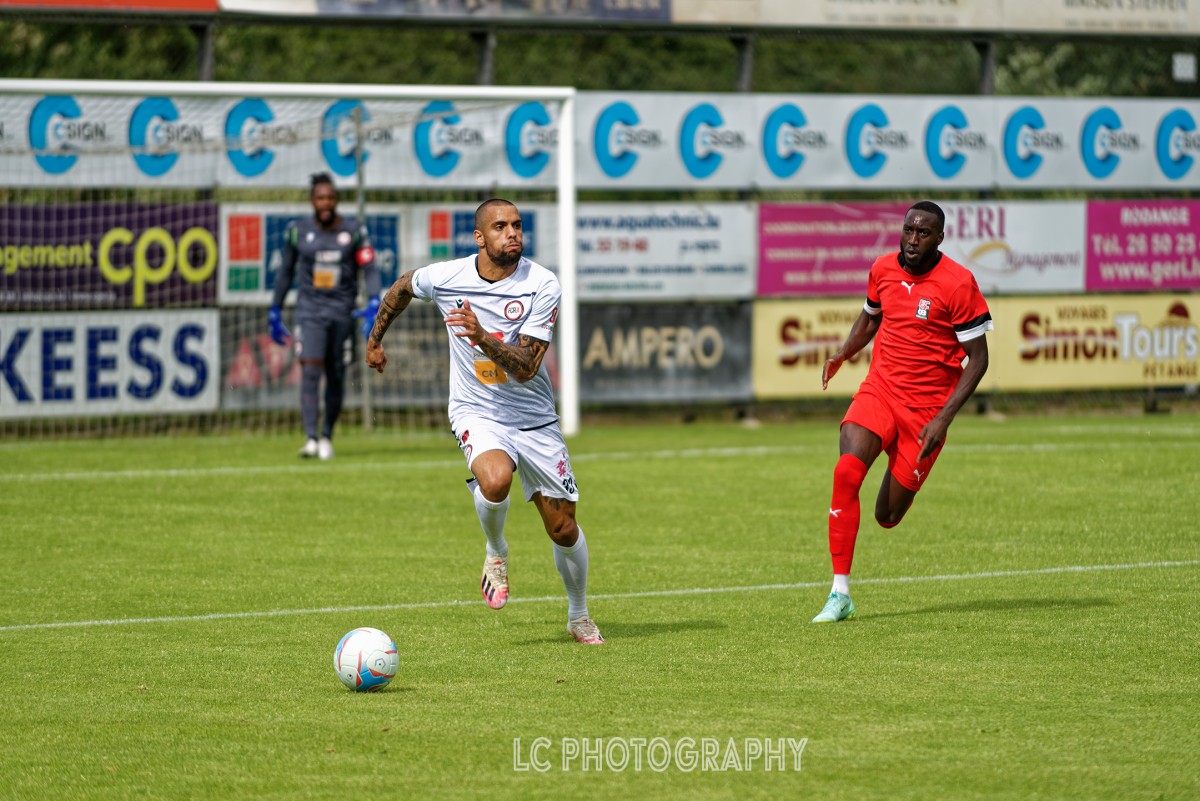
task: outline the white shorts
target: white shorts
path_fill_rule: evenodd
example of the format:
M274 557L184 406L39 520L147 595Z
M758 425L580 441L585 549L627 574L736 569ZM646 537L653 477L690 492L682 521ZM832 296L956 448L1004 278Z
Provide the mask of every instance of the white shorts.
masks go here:
M565 442L557 422L529 431L523 431L480 418L462 418L453 429L456 440L470 468L476 456L490 450L501 450L511 458L516 466L527 502L538 492L547 498L557 498L577 502L579 495Z

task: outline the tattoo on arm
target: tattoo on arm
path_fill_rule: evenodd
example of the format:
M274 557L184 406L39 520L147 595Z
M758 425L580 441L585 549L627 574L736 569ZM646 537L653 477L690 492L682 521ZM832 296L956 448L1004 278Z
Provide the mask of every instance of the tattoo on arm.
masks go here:
M479 343L480 349L495 363L519 381L524 382L536 375L548 348L548 342L521 334L516 345L505 344L490 336Z
M412 281L413 271L409 271L401 276L388 290L381 300L379 310L376 316L375 323L370 335L370 340L379 344L394 319L407 308L414 296L412 290Z

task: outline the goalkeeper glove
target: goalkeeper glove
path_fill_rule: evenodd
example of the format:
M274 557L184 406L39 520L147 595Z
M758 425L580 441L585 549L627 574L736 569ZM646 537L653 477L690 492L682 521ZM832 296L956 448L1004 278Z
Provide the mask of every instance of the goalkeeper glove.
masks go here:
M380 305L380 299L377 297L373 297L368 300L366 305L363 309L357 310L353 313L355 317L362 319L360 327L361 332L364 338L369 337L374 325L375 321Z
M282 315L280 306L271 306L269 310L268 317L270 337L277 345L286 345L287 341L290 337L290 333L282 321Z

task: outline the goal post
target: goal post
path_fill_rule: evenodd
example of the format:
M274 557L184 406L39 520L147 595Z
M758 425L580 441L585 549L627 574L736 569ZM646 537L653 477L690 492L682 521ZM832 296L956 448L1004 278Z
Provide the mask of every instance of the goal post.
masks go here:
M456 207L454 223L462 209L492 195L510 196L521 206L540 206L537 236L554 244L528 255L556 271L563 291L555 345L559 408L564 434L576 434L580 426L579 306L576 261L575 90L570 87L390 86L381 85L0 80L0 108L8 124L0 127L0 165L7 177L0 195L0 245L14 253L49 252L63 244L48 233L29 230L28 221L70 217L75 206L101 208L114 219L74 237L95 251L105 231L133 229L131 206L165 207L202 201L218 208L221 262L217 277L203 274L216 288L200 295L165 294L181 270L197 276L210 266L211 255L176 232L117 243L146 264L140 272L119 265L82 283L103 286L111 301L70 302L75 270L23 269L18 255L12 272L0 271L0 327L45 328L49 311L73 318L102 313L140 311L179 315L181 307L220 316L221 333L254 338L258 315L265 319L265 286L228 267L234 235L227 223L234 207L279 205L279 215L304 213L303 195L310 173L330 172L344 191L342 214L371 217L377 209L394 209L394 218L442 215L434 206ZM13 419L116 417L171 414L219 417L230 408L218 399L205 407L182 402L146 406L124 395L118 379L127 368L113 353L127 348L124 331L112 336L106 323L103 334L81 328L65 338L101 337L100 344L59 343L51 379L32 348L7 362L14 379L40 370L45 386L62 387L70 403L14 397L8 382L0 379L0 424ZM453 223L448 247L429 245L422 254L400 242L412 229L395 230L397 271L454 256ZM89 404L88 371L99 364L102 391L119 395L108 404ZM55 303L45 301L55 293L31 292L35 272L40 290L49 280L63 285ZM356 392L347 407L371 404L371 395L388 404L388 393ZM123 280L130 285L155 285L133 298ZM223 377L227 356L218 356L213 367ZM254 413L253 400L233 409ZM11 343L0 329L0 353ZM255 353L258 364L275 358ZM553 209L543 202L553 192Z

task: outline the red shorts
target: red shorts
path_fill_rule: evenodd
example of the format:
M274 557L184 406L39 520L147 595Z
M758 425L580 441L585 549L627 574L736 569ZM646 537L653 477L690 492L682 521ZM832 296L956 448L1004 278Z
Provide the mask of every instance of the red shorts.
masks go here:
M889 458L888 468L894 480L909 490L918 491L930 472L945 442L924 460L916 460L922 446L917 441L923 427L940 411L941 407L913 408L902 405L880 388L863 384L855 395L841 425L855 423L878 435Z

